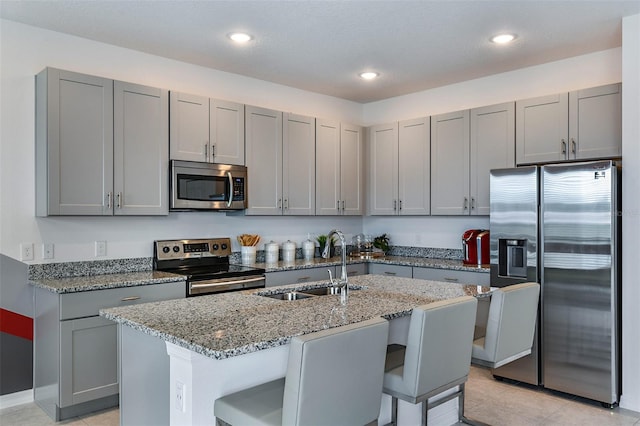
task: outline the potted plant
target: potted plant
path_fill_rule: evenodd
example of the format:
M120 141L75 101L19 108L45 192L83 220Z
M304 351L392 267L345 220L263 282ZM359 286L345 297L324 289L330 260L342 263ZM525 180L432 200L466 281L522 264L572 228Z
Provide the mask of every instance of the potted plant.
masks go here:
M389 238L386 233L381 235L374 238L373 245L374 247L379 249L386 254L390 249L389 242Z
M316 239L319 245L319 253L321 257L324 250L327 243L327 235L318 235ZM330 245L329 252L329 257L333 257L335 254L335 241L332 237L328 244Z

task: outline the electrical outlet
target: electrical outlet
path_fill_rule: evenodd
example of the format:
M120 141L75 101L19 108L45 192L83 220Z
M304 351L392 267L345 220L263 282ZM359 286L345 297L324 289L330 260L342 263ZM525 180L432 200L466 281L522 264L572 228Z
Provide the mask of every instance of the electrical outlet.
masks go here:
M178 381L176 382L175 395L175 408L180 412L185 412L185 392L184 385L182 382Z
M20 246L21 260L23 261L27 261L34 260L34 247L33 243L21 243Z
M42 246L42 258L45 259L53 259L54 257L54 244L52 243L43 243Z
M95 244L95 256L97 257L101 257L106 256L106 241L96 241Z

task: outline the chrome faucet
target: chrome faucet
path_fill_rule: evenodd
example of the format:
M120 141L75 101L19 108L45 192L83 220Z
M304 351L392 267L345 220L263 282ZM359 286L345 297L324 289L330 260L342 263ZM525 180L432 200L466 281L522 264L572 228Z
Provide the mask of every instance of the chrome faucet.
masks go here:
M341 302L342 304L346 304L348 297L348 283L346 261L346 241L344 235L341 231L334 229L327 236L327 242L321 256L325 259L329 257L330 246L330 242L334 235L338 237L341 247L341 274L339 280L334 280L329 272L329 276L332 286L340 288Z

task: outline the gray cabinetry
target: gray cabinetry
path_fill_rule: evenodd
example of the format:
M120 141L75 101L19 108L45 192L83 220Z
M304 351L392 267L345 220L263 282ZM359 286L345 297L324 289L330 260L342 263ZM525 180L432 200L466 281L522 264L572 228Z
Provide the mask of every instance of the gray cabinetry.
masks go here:
M245 113L243 104L177 92L170 92L170 159L241 165L245 165Z
M329 276L327 270L331 270L331 273L335 275L335 267L333 266L311 268L283 271L269 272L265 274L266 282L266 287L294 284L302 284L315 281L329 281Z
M547 162L620 157L621 153L621 83L523 100L516 103L516 164L531 164Z
M57 421L76 416L118 404L119 383L118 379L117 328L116 324L98 316L100 308L119 306L186 297L185 281L151 285L61 294L39 288L35 288L34 351L34 401L51 417Z
M420 279L439 281L463 284L479 285L488 286L490 279L490 274L481 272L464 271L452 270L433 268L413 267L413 278Z
M282 215L315 215L315 195L316 187L315 126L315 118L286 113L284 118L283 125L283 188Z
M369 130L369 195L370 199L369 214L374 215L428 215L430 211L430 145L429 118L420 118L386 125L374 126Z
M100 78L51 68L47 68L36 76L36 212L37 216L60 215L168 215L168 153L168 91Z
M432 159L431 163L432 173L432 184L431 188L432 200L431 210L433 215L489 215L489 170L496 168L506 168L513 167L515 163L514 118L514 102L500 104L440 115L432 117Z
M316 215L361 215L363 211L363 141L361 127L330 120L322 120L318 119L316 125L316 193Z
M412 268L411 266L396 265L386 264L372 263L368 265L369 273L370 274L393 276L411 278L413 277Z

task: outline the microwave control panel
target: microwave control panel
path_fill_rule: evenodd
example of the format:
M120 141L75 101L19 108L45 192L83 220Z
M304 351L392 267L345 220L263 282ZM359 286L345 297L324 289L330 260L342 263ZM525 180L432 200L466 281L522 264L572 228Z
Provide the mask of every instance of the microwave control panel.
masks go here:
M235 177L234 179L233 177L233 199L236 200L241 201L245 199L245 185L244 178L239 177Z

